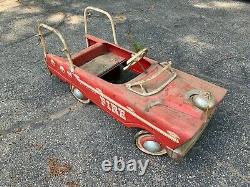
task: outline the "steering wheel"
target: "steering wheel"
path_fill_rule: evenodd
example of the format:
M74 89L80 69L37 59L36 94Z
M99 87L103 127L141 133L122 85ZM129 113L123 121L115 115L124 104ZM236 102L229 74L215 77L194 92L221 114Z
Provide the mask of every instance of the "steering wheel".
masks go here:
M135 64L147 54L148 50L148 48L145 48L143 49L138 52L134 54L133 53L131 58L127 60L126 64L128 65L124 67L123 70L126 70L130 67Z

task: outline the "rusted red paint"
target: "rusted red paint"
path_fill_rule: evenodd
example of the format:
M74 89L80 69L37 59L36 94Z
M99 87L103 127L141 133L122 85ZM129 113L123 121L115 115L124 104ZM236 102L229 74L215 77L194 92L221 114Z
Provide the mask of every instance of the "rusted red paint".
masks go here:
M177 77L159 93L150 96L144 97L132 92L126 88L125 84L113 84L108 82L97 76L77 67L97 56L108 51L121 57L126 60L131 57L132 52L121 47L90 35L86 35L90 46L74 55L72 60L76 67L73 73L70 72L67 60L61 57L51 54L46 54L46 60L49 70L60 79L77 88L88 98L94 103L124 125L128 127L136 127L147 130L155 136L158 141L169 150L174 150L180 147L189 141L198 133L211 117L206 115L206 112L198 108L185 98L185 94L192 89L196 89L210 91L215 97L217 105L221 102L226 93L225 89L178 70L174 69L177 73ZM152 66L159 66L156 61L145 57L139 61L148 72ZM143 69L138 63L129 68L135 72L143 74ZM160 104L154 106L146 110L147 106L153 101L159 101Z

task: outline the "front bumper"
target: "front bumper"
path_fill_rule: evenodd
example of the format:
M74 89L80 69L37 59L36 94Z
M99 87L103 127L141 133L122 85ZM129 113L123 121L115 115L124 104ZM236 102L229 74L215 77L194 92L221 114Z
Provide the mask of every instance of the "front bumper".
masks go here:
M179 159L185 156L188 152L194 145L202 134L205 129L207 126L211 118L212 117L215 110L214 108L213 110L209 112L207 119L203 125L202 126L202 127L196 134L193 138L186 143L179 147L173 150L167 150L168 155L172 158L175 159Z

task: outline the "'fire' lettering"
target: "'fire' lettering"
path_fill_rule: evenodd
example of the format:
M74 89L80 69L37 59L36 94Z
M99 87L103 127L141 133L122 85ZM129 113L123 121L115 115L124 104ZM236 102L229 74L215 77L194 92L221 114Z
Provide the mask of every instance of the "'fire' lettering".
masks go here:
M100 97L102 106L106 106L107 109L110 110L110 111L118 116L123 119L126 120L126 113L125 111L114 104L112 103L108 100L101 96Z

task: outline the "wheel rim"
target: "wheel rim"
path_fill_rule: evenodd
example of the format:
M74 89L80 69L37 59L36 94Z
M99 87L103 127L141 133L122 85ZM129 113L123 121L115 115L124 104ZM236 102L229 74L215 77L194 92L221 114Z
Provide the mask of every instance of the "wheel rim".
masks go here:
M158 156L163 155L167 153L166 149L155 139L154 135L151 134L146 131L141 132L141 130L138 134L137 132L136 142L136 146L143 152L147 154Z
M86 98L82 92L78 89L73 86L70 86L70 88L71 92L76 99L80 102L86 104L90 103L90 100Z
M150 134L148 131L144 130L140 130L139 133L138 131L134 137L136 139L141 135L146 134Z

